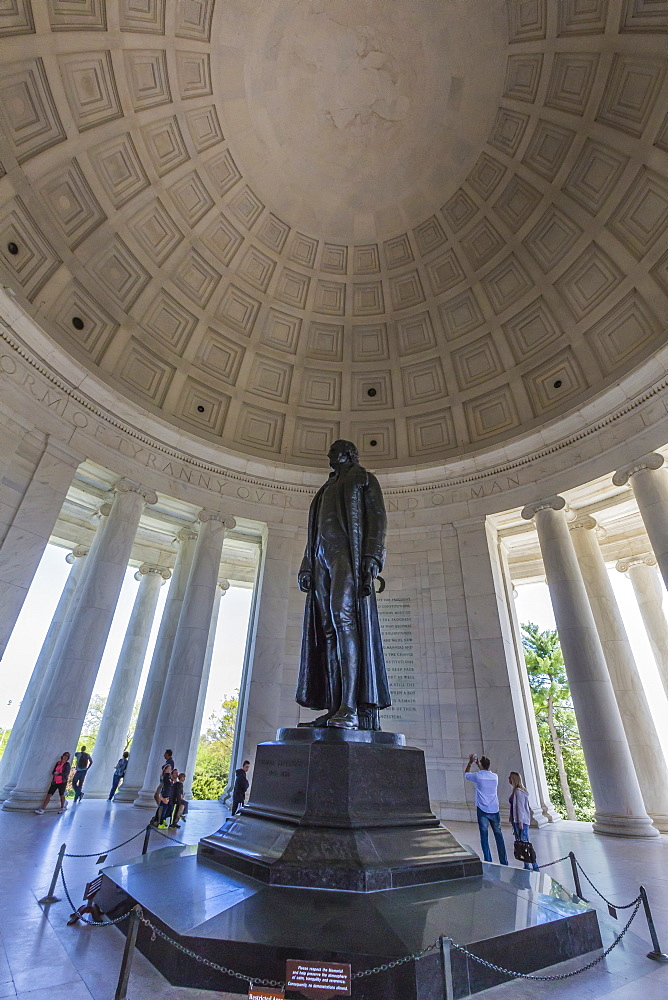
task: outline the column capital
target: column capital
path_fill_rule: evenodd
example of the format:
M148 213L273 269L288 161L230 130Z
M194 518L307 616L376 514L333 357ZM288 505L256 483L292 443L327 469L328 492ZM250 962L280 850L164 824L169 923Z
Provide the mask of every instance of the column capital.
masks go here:
M193 525L184 526L178 531L173 541L183 542L195 540L198 536L197 531L193 529L195 526L193 522Z
M74 563L76 559L86 556L89 551L89 546L83 545L77 545L72 551L67 554L65 558L67 563L71 565Z
M141 485L129 479L124 478L115 484L113 490L117 493L123 494L132 493L137 493L144 499L145 503L152 505L157 503L157 494L152 490Z
M639 565L656 566L657 562L656 558L650 554L640 554L640 555L623 558L617 561L615 569L621 573L626 573L632 568Z
M528 504L521 510L521 517L527 520L532 520L538 512L546 509L559 510L563 510L566 506L566 500L562 497L558 495L554 495Z
M226 579L218 579L218 586L222 592L220 596L225 596L226 592L230 589L230 582Z
M569 527L571 530L578 529L592 530L598 528L598 523L595 518L590 515L585 514L576 516L573 520L569 522Z
M631 477L638 472L644 470L656 471L664 465L664 460L663 456L657 453L652 453L642 456L633 462L621 467L612 477L612 481L615 486L621 486L626 485Z
M226 530L231 530L236 526L236 522L234 518L221 512L208 509L202 509L198 515L198 520L205 523L209 521L217 521L221 522Z
M170 569L156 564L146 563L142 563L135 575L135 579L139 580L142 576L152 574L157 574L162 576L163 580L169 580L172 574Z

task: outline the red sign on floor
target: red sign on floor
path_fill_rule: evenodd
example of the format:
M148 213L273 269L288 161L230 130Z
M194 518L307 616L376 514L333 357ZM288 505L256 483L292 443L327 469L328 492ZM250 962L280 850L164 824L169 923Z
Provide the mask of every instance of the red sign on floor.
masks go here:
M283 990L256 985L250 985L248 995L249 1000L278 1000L284 1000L285 994Z
M315 962L289 960L286 963L286 988L300 992L307 997L312 997L318 1000L330 1000L337 997L350 996L351 990L351 965L341 963Z

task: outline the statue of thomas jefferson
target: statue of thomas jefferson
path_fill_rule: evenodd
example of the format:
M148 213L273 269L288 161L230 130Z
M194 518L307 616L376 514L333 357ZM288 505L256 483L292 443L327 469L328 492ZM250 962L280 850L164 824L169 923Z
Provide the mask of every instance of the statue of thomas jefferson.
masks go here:
M298 577L299 587L306 595L299 676L296 699L303 707L326 711L311 726L350 729L380 729L379 710L391 705L376 604L374 580L382 569L385 556L386 515L381 489L376 478L360 466L357 449L351 442L339 440L332 444L328 456L332 472L310 504L307 544Z

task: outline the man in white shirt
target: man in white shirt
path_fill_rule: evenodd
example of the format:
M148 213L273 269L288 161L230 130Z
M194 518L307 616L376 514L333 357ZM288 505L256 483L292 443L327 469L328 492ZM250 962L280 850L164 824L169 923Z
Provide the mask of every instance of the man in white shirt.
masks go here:
M492 858L488 838L488 826L491 825L495 840L500 864L509 865L502 833L498 797L498 775L490 770L490 759L482 755L479 760L475 754L471 754L465 770L465 779L474 783L476 787L476 801L477 815L482 852L485 861L491 862ZM471 773L471 767L475 762L479 769L476 773Z

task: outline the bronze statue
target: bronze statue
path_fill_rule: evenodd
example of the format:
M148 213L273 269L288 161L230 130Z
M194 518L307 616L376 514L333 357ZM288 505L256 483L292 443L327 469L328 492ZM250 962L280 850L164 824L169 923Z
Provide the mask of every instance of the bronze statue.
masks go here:
M373 582L382 569L385 556L386 514L381 490L377 478L360 466L357 449L351 442L340 440L331 445L328 457L332 472L310 505L306 550L298 576L299 587L306 595L300 666L296 700L303 707L326 711L311 726L350 729L380 729L379 710L391 705Z

